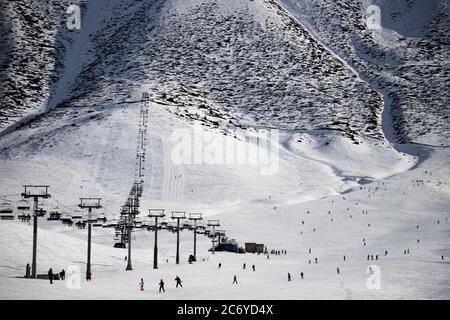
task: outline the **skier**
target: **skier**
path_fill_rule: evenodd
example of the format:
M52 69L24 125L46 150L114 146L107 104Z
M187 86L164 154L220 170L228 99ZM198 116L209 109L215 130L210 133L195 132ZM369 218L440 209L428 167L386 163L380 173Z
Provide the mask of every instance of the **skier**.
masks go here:
M179 278L177 275L175 279L176 283L176 288L178 288L178 286L182 287L181 281L182 282L180 278Z
M378 260L378 253L376 256L376 260Z
M267 260L271 259L270 258L269 254L268 256L267 254Z
M164 286L164 282L162 278L159 283L159 293L161 293L161 289L164 293L165 291Z
M65 270L64 269L60 272L59 276L60 274L60 279L63 280L65 280Z
M255 270L255 265L252 265L252 268L254 272Z
M246 263L243 264L243 269L246 269Z
M89 281L91 281L92 275L91 271L87 272L86 276L86 280Z
M315 264L319 263L318 262L317 256L315 259Z
M442 255L441 258L441 260L444 260L444 255Z
M388 253L388 252L386 249L385 254L386 257Z
M337 269L337 274L340 274L340 270L338 266Z
M238 276L234 275L233 280L233 284L238 284L237 277Z
M142 277L139 283L140 289L140 291L144 291L144 281Z
M309 254L311 254L311 248L309 248Z
M344 254L343 259L345 262L346 260L346 256Z
M288 271L288 280L290 283L291 279L291 275Z
M218 265L219 270L221 268L222 264L220 262Z
M30 265L31 264L27 263L26 268L26 273L25 277L28 278L30 277Z
M51 267L48 272L48 277L51 285L52 283L53 285L53 272Z
M300 274L301 279L304 279L304 274L302 271Z

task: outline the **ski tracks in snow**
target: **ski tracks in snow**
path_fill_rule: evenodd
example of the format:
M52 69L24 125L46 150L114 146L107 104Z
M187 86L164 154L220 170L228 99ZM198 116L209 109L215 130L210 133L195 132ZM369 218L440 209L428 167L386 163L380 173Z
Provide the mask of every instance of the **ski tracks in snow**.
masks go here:
M183 200L185 183L184 172L184 166L181 164L175 164L171 157L171 153L173 145L170 139L170 131L166 130L170 127L167 120L168 114L164 113L156 109L162 107L152 104L150 108L149 131L151 136L149 150L149 155L151 163L150 176L150 182L152 196L160 195L161 200ZM158 184L161 191L157 194L155 193L158 189Z

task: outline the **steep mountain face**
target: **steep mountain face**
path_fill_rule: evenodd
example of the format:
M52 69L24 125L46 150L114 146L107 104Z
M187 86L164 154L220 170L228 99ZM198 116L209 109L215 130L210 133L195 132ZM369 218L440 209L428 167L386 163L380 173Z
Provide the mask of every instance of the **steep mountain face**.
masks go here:
M449 96L448 84L450 75L449 62L450 45L449 41L450 29L448 2L439 0L427 1L416 0L388 1L381 0L377 1L340 1L328 0L318 1L280 0L279 2L292 14L312 31L320 40L348 62L375 88L384 94L388 107L386 116L394 128L393 137L400 142L419 142L439 145L443 144L448 145L450 137L450 110L448 106ZM381 30L370 30L366 21L372 14L367 8L372 4L379 5L381 17Z
M58 42L55 41L59 30L63 30L65 13L70 4L79 4L83 8L81 1L58 0L46 1L13 1L1 0L0 5L0 99L1 103L0 114L0 130L37 110L45 109L49 95L51 84L56 81L63 67L60 62L64 54L64 49L61 44L70 39L70 35L61 33Z
M201 121L210 126L219 128L255 126L289 129L331 129L345 132L348 136L363 135L381 138L380 116L382 108L382 98L341 61L317 42L297 23L272 1L192 1L168 0L162 1L106 1L101 8L107 15L97 18L96 27L90 18L79 31L68 33L62 25L51 24L47 27L53 30L55 45L58 63L63 65L53 78L48 77L49 87L39 86L35 90L49 91L48 100L49 107L60 106L79 107L127 101L135 88L147 85L155 100L173 106L172 111L180 116ZM12 96L30 109L14 109L15 100L7 100L8 109L22 116L38 108L42 99L33 104L23 99L19 91ZM77 76L67 81L64 69L73 71L73 62L67 59L73 50L79 50L78 63L82 65ZM92 4L88 2L83 15L88 17ZM77 38L89 39L80 42Z
M81 107L128 102L137 88L145 87L157 102L165 104L178 116L226 131L231 128L252 126L291 129L328 129L340 131L351 137L359 135L382 138L382 119L384 134L393 141L447 144L450 138L450 128L447 84L449 79L448 54L449 19L445 10L446 1L435 0L426 5L421 1L408 0L396 2L375 1L381 8L382 30L369 30L367 23L368 0L317 0L233 0L81 1L52 1L37 5L34 1L1 2L2 22L0 44L7 53L0 62L0 99L3 105L0 111L0 130L30 115L56 107ZM68 4L80 4L82 13L82 26L80 30L68 30L65 23ZM383 115L383 95L387 106Z

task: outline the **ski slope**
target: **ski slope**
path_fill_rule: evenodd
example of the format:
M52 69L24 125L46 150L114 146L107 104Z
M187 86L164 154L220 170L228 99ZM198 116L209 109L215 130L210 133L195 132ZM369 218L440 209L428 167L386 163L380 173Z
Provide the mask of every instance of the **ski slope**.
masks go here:
M137 230L133 233L132 250L133 271L126 271L126 250L114 248L114 230L93 227L92 283L68 274L68 281L57 281L51 286L46 280L22 279L32 254L32 225L18 221L0 221L0 299L450 299L450 150L448 146L448 108L442 105L448 90L440 90L446 83L445 43L437 43L426 34L441 31L449 15L427 9L419 31L412 29L407 7L384 6L399 19L390 21L389 39L375 43L362 18L368 1L304 1L290 0L220 1L204 0L112 1L100 0L83 5L83 29L73 32L58 29L60 13L65 11L66 1L52 1L38 9L31 1L5 5L1 13L13 28L0 42L18 57L12 64L7 58L1 61L9 69L0 93L5 105L0 117L0 175L0 209L7 205L17 206L24 184L49 184L51 198L42 202L42 208L70 213L76 212L80 197L101 197L103 208L98 213L117 220L134 179L140 98L145 91L152 96L149 118L144 189L141 201L141 219L149 208L203 213L204 219L219 219L229 238L235 238L242 247L245 242L263 243L270 250L288 250L285 256L209 252L210 239L198 236L198 263L186 263L193 246L193 233L181 231L181 265L175 265L176 234L165 231L159 233L159 270L153 270L153 232ZM88 231L40 218L38 236L38 274L45 274L51 266L55 272L73 267L85 272ZM247 129L278 130L276 139L264 139L267 146L246 140ZM380 289L372 289L367 286L369 266L380 271ZM426 59L428 68L415 63L428 54L420 46L443 49ZM166 294L157 293L159 279L166 281ZM415 89L430 86L435 94L424 95ZM413 17L420 9L415 1L409 1ZM174 289L177 274L183 281L183 288ZM48 18L40 17L51 7L56 12ZM145 278L145 292L139 291L139 279ZM40 33L44 36L29 40L28 34ZM39 73L40 84L29 85ZM36 15L43 19L37 21L24 19ZM260 161L252 162L254 154L262 155ZM38 55L33 52L43 46L47 49ZM79 289L69 287L81 279ZM240 284L231 284L235 274ZM429 25L436 16L442 19ZM414 69L424 73L416 77ZM288 271L294 280L287 281Z
M199 238L199 256L206 259L189 266L187 259L192 250L192 232L181 232L181 265L175 265L175 234L160 232L160 269L152 270L153 233L139 230L133 234L133 271L124 271L126 250L112 248L114 235L111 230L93 228L93 282L81 282L80 290L69 290L64 282L56 281L52 288L46 281L14 278L23 275L25 264L31 260L32 227L18 221L1 221L0 297L6 299L265 299L379 299L390 298L449 299L450 285L448 266L449 253L449 149L409 146L408 154L399 153L381 141L364 139L358 146L348 138L330 131L280 132L279 149L279 171L273 175L262 175L260 165L242 164L215 165L175 164L169 155L175 144L173 129L195 130L191 126L174 115L164 106L153 103L150 108L146 186L142 200L142 209L160 207L170 211L204 212L205 218L220 219L229 236L241 243L254 241L263 243L270 249L287 249L285 256L221 253L207 253L210 243L204 238ZM92 108L90 113L69 109L63 115L51 112L47 116L4 137L1 142L2 199L18 200L24 183L49 183L52 196L44 205L50 209L58 205L65 210L75 210L79 196L101 196L107 217L117 217L133 178L134 144L137 128L138 104L130 104L107 108ZM87 232L41 219L39 232L38 271L43 274L51 267L56 271L74 264L84 272ZM381 290L369 290L366 286L368 265L378 265L381 271ZM167 282L167 293L158 295L156 287L161 277ZM184 288L175 290L171 282L177 274L183 279ZM138 282L143 276L147 290L138 292ZM379 255L379 261L366 261L367 254ZM238 276L239 285L231 285L234 273ZM287 271L292 274L294 281L287 283ZM212 129L211 134L217 138L225 137ZM299 272L305 272L305 279L299 280ZM410 255L403 255L404 249L410 249ZM256 267L255 273L249 268L253 263ZM247 270L241 269L245 261ZM221 261L222 269L216 267Z

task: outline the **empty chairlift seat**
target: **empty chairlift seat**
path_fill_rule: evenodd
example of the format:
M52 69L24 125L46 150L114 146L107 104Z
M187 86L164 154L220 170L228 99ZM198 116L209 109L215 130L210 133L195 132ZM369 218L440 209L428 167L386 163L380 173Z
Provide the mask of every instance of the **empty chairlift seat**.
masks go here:
M8 203L3 203L0 208L0 219L3 220L14 220L13 209Z

